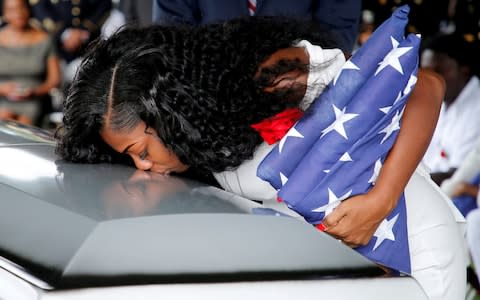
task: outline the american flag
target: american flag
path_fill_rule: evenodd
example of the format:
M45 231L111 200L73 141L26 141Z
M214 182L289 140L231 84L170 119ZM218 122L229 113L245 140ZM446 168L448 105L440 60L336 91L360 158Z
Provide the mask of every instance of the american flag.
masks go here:
M409 7L405 5L397 9L372 35L368 40L347 62L325 90L315 101L301 118L272 150L262 162L257 171L257 176L267 181L275 188L279 190L279 196L289 208L299 213L311 224L318 224L342 201L352 196L366 193L374 184L384 161L398 134L405 105L409 95L416 83L418 67L419 36L411 34L404 38L404 31L408 21ZM410 260L407 234L405 198L402 196L397 206L381 224L368 244L355 249L360 253L378 263L403 273L410 274Z

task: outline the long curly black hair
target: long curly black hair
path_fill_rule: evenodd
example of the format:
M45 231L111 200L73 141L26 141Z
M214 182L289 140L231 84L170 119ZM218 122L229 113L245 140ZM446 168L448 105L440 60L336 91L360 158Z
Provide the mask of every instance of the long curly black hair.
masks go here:
M111 162L125 159L126 155L120 155L103 142L99 133L106 121L107 113L109 125L114 129L132 129L142 120L150 127L155 129L163 143L185 164L202 171L216 172L234 168L251 157L262 139L250 126L287 108L298 105L298 100L292 100L287 90L272 94L262 92L263 88L271 83L276 74L295 69L305 71L309 68L298 61L281 61L277 66L265 70L254 79L258 66L277 50L290 47L299 40L305 39L324 48L336 48L337 44L327 31L312 23L282 18L270 17L256 18L252 17L199 27L170 27L156 26L144 28L125 28L105 40L98 40L86 55L69 90L64 108L63 127L57 132L58 142L57 153L66 160L77 162Z

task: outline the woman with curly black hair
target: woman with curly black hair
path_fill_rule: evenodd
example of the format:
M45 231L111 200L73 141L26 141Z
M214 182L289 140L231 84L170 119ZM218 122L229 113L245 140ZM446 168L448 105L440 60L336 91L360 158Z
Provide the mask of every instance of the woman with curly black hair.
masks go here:
M280 48L287 48L296 40L304 38L323 45L334 47L334 42L328 39L326 34L304 26L302 32L294 28L301 25L287 22L268 22L257 20L257 22L232 22L228 26L216 25L196 29L152 27L145 29L126 29L106 41L100 41L86 57L69 94L65 109L65 131L59 151L62 156L70 160L91 162L110 161L116 156L112 149L102 148L98 133L104 122L110 122L114 129L132 127L142 119L149 128L155 128L164 144L177 155L184 164L206 171L222 171L228 168L234 168L252 155L261 138L250 126L289 107L296 107L303 95L290 89L272 94L262 92L263 87L270 84L275 75L286 71L306 73L307 64L298 60L289 61L265 71L254 80L259 64ZM111 119L104 121L104 115L111 112ZM252 31L260 27L264 28L251 36ZM86 99L80 107L77 99ZM128 113L130 108L137 113ZM171 125L167 129L165 123Z
M224 175L236 171L235 180L244 180L239 174L253 169L268 151L261 137L252 125L285 111L293 111L293 115L310 104L340 69L345 62L345 56L327 32L305 23L275 18L248 18L202 27L150 27L142 29L127 28L96 44L87 54L68 93L64 110L64 124L59 133L58 154L66 160L87 163L132 161L137 168L165 174L185 172L190 169L206 175L213 173L222 187L253 199L262 193L235 190ZM420 72L418 82L404 112L402 128L396 142L383 166L374 188L366 194L352 197L342 203L323 220L326 232L352 246L364 245L371 239L378 226L391 211L422 157L435 127L444 89L442 81L432 73ZM425 257L422 244L415 249L415 240L412 252L412 273L433 298L454 299L463 292L461 281L465 278L461 242L440 248L442 252L433 256L442 258L427 268L416 261L416 257ZM455 221L450 212L444 209L439 217L450 235L449 242L459 237ZM264 188L258 181L244 185L253 190ZM267 200L261 196L256 200ZM425 232L420 240L424 242Z

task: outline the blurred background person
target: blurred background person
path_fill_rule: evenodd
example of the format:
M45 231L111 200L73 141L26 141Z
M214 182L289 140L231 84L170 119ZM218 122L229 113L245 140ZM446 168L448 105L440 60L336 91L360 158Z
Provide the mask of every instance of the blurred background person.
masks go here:
M120 5L120 0L112 0L112 7L109 13L108 18L104 21L100 30L100 34L101 38L107 38L115 32L121 27L126 24L126 20L125 13L121 10ZM142 2L144 1L139 1ZM151 11L151 6L150 9ZM151 15L150 18L151 20Z
M140 1L134 0L112 0L112 8L108 17L102 26L101 33L102 38L107 38L121 27L126 24L129 26L142 27L152 25L152 14L153 0L144 0Z
M443 181L440 188L450 197L451 197L456 207L461 211L464 216L467 216L470 212L478 207L478 200L480 200L479 188L480 182L480 137L477 139L475 147L469 153L462 162L459 168L454 173L452 177Z
M436 129L423 160L428 167L435 182L440 185L443 180L451 176L472 149L480 136L480 81L478 77L478 70L480 49L476 43L466 40L464 36L456 33L450 34L440 34L426 41L424 49L422 53L421 66L432 70L440 74L446 82L446 90L445 95Z
M30 10L27 0L2 0L2 20L7 24L0 29L0 119L15 119L25 123L39 124L41 118L49 106L49 92L60 84L61 78L59 61L53 39L46 33L29 25Z
M261 16L285 16L314 21L318 24L333 32L341 49L351 54L359 31L359 23L361 15L361 11L362 1L358 0L239 0L220 1L200 0L155 0L153 11L153 22L163 24L183 24L198 25L223 21L242 16L256 15Z
M394 9L401 5L408 4L411 9L409 16L409 24L407 27L407 32L412 33L420 33L423 39L427 39L439 33L449 34L455 32L464 36L469 41L480 40L480 1L476 0L362 0L363 9L370 11L374 14L374 27L378 27L385 19L389 17Z
M64 81L67 83L72 80L77 67L86 45L100 35L102 25L108 17L112 7L112 0L29 0L32 7L32 13L36 23L48 32L54 35L59 53L63 63Z
M142 1L134 0L119 0L119 10L124 13L126 24L132 24L136 25L140 27L147 26L152 24L152 8L154 4L154 0L140 0Z

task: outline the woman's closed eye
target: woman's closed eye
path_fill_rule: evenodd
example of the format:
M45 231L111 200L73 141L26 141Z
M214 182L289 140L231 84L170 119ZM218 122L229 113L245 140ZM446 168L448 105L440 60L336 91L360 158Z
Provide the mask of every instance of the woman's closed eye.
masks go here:
M147 150L145 150L139 154L139 158L142 160L145 160L147 158L148 154Z

